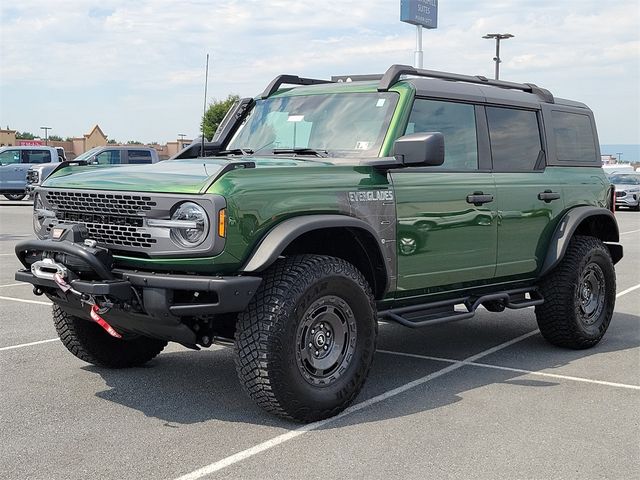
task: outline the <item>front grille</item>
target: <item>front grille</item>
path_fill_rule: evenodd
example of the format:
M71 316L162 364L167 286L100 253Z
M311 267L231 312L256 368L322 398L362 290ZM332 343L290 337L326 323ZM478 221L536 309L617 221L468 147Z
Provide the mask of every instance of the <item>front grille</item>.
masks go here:
M626 192L624 191L616 191L616 197L622 197L626 196Z
M76 192L51 190L46 192L46 200L53 209L76 212L84 212L101 213L117 215L136 215L150 210L156 206L156 202L152 201L151 197L143 196L120 194Z
M39 179L39 172L33 170L29 170L27 173L27 183L29 184L38 183Z
M61 222L70 223L80 223L85 225L91 238L102 244L106 244L124 247L150 248L157 240L153 238L151 234L138 231L138 227L143 227L143 219L139 217L131 217L102 214L79 212L58 211L57 217Z

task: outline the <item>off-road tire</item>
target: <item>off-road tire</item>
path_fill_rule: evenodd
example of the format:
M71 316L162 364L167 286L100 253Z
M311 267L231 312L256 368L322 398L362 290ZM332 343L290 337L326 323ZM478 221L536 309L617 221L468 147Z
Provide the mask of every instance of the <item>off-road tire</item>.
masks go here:
M19 201L23 200L26 196L26 194L4 194L4 197L9 200L14 201Z
M575 349L584 349L596 345L603 337L610 323L615 305L616 279L613 263L608 250L601 240L594 237L576 235L571 239L564 257L554 270L544 278L540 284L540 289L545 301L535 309L538 326L544 338L551 343L558 346ZM593 271L599 272L594 277L601 276L603 292L601 312L596 309L592 319L586 320L584 311L581 306L581 295L585 293L583 289L585 285L584 276ZM594 289L588 288L587 292Z
M369 285L361 273L352 264L335 257L315 255L298 255L279 260L266 271L261 285L246 310L238 316L235 338L235 360L237 373L244 390L263 409L284 418L305 422L310 422L336 415L352 402L363 386L374 357L377 332L377 320L374 299ZM299 359L306 345L300 332L314 333L308 323L313 314L309 312L318 304L323 306L326 301L337 303L348 311L352 329L335 335L336 340L342 335L352 340L344 342L344 348L336 348L335 352L344 352L347 346L353 353L341 371L323 385L313 384L314 376L306 374L304 360Z
M121 339L113 338L96 323L70 315L61 309L58 305L53 305L53 312L54 325L63 344L70 352L83 361L97 366L111 368L125 368L143 365L158 355L166 346L168 342L138 335L126 335Z

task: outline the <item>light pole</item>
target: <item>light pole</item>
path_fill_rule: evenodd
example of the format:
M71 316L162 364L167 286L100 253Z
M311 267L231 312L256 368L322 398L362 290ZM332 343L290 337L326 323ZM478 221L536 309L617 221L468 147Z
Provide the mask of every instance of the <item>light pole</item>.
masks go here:
M184 146L184 139L186 135L186 134L179 133L178 135L179 139L179 147L181 150Z
M52 127L44 126L39 127L45 132L45 145L48 145L48 130L52 129Z
M496 39L496 51L495 56L493 59L495 62L495 79L498 80L499 78L499 66L501 62L500 57L500 41L514 37L514 35L507 33L503 34L499 33L495 33L491 34L487 34L481 38L488 39Z
M616 162L619 163L621 163L621 158L623 154L622 152L616 152L617 158Z

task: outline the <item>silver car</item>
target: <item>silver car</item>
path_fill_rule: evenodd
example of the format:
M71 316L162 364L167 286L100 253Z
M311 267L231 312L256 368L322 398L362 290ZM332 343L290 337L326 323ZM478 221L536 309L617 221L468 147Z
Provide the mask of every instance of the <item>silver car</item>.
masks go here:
M616 207L628 207L634 210L640 210L640 173L618 173L616 174L612 174L609 178L610 182L615 185L616 195Z

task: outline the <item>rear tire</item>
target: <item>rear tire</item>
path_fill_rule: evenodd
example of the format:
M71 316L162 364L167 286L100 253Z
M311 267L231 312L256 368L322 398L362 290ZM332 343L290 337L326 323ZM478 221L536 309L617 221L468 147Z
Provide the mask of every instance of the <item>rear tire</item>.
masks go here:
M53 305L53 317L56 330L63 344L70 352L83 361L97 366L111 368L125 368L143 365L158 355L166 346L168 342L138 335L118 339L111 336L107 333L96 323L70 315L61 309L58 305Z
M23 200L26 196L26 194L4 194L5 198L12 201L19 201Z
M238 316L235 341L236 369L243 388L260 407L281 417L306 422L310 422L336 415L350 404L360 391L368 374L373 358L377 333L377 320L374 299L369 285L360 272L351 264L339 258L315 255L299 255L277 261L266 273L258 291L245 311Z
M570 242L564 257L555 269L542 280L539 287L546 302L536 307L535 312L539 328L544 338L551 343L558 346L576 349L584 349L596 345L603 337L610 323L615 305L616 279L614 266L608 250L601 240L587 236L574 236Z

